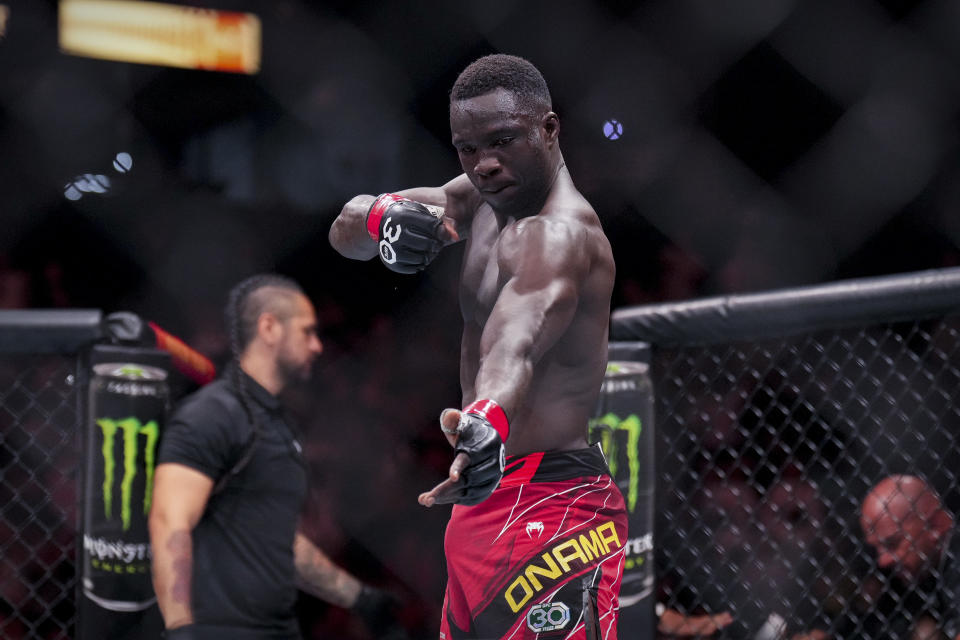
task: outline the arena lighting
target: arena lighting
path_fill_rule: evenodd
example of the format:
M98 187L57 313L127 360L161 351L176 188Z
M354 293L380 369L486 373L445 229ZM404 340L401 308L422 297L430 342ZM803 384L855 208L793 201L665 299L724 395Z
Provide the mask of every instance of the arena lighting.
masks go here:
M80 200L85 193L105 195L109 193L113 186L113 182L110 177L101 173L85 173L74 178L64 185L64 197L69 200L74 201ZM133 167L133 158L128 152L119 152L115 157L112 164L115 171L120 174L127 174Z
M59 46L67 54L110 60L186 68L253 74L259 70L261 54L261 22L255 14L179 6L155 2L123 0L61 0L59 4Z
M623 134L623 125L619 120L613 119L608 119L603 126L603 132L605 137L610 140L618 140Z

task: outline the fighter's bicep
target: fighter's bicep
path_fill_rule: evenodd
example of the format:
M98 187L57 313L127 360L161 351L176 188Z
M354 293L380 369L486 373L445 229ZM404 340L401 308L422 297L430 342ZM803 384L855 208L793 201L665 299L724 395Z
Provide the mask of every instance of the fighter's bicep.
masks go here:
M516 277L507 282L503 288L484 332L484 343L499 336L507 336L529 344L537 358L566 330L573 318L579 301L579 288L572 278L560 276L534 287L524 285L522 278ZM483 343L481 351L487 352L487 345Z
M571 295L576 296L582 283L589 272L591 261L588 235L584 229L568 224L534 218L523 221L504 234L498 245L498 265L501 275L511 287L521 293L528 291L545 291L565 298Z
M524 342L515 348L529 351L535 361L558 340L575 316L585 278L589 270L589 259L584 248L586 242L581 233L565 224L558 224L532 219L502 239L498 252L500 272L505 281L491 316L491 321L484 333L484 341L493 340L502 328L509 326L514 339Z

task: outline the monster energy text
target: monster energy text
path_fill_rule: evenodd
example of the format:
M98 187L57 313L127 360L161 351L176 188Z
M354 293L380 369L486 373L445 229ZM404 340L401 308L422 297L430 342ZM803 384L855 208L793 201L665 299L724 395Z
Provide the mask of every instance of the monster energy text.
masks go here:
M84 535L84 548L92 557L101 562L120 562L128 564L137 561L148 561L151 556L149 543L129 543L118 541L107 540L103 538Z

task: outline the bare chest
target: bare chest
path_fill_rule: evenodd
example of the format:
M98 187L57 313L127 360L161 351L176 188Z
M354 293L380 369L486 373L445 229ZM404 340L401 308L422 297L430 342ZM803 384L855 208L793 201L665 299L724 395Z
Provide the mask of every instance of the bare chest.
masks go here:
M460 285L460 304L464 322L484 326L495 304L506 279L498 264L498 253L500 238L500 229L491 215L490 219L474 225L469 243L465 253Z

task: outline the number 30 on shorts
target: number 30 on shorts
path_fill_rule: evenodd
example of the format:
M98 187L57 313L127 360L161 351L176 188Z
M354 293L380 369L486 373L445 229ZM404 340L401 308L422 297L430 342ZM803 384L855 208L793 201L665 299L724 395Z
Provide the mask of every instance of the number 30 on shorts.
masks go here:
M563 602L554 602L552 603L544 603L531 607L526 616L526 623L529 629L538 633L559 630L565 628L568 624L570 620L570 609Z

